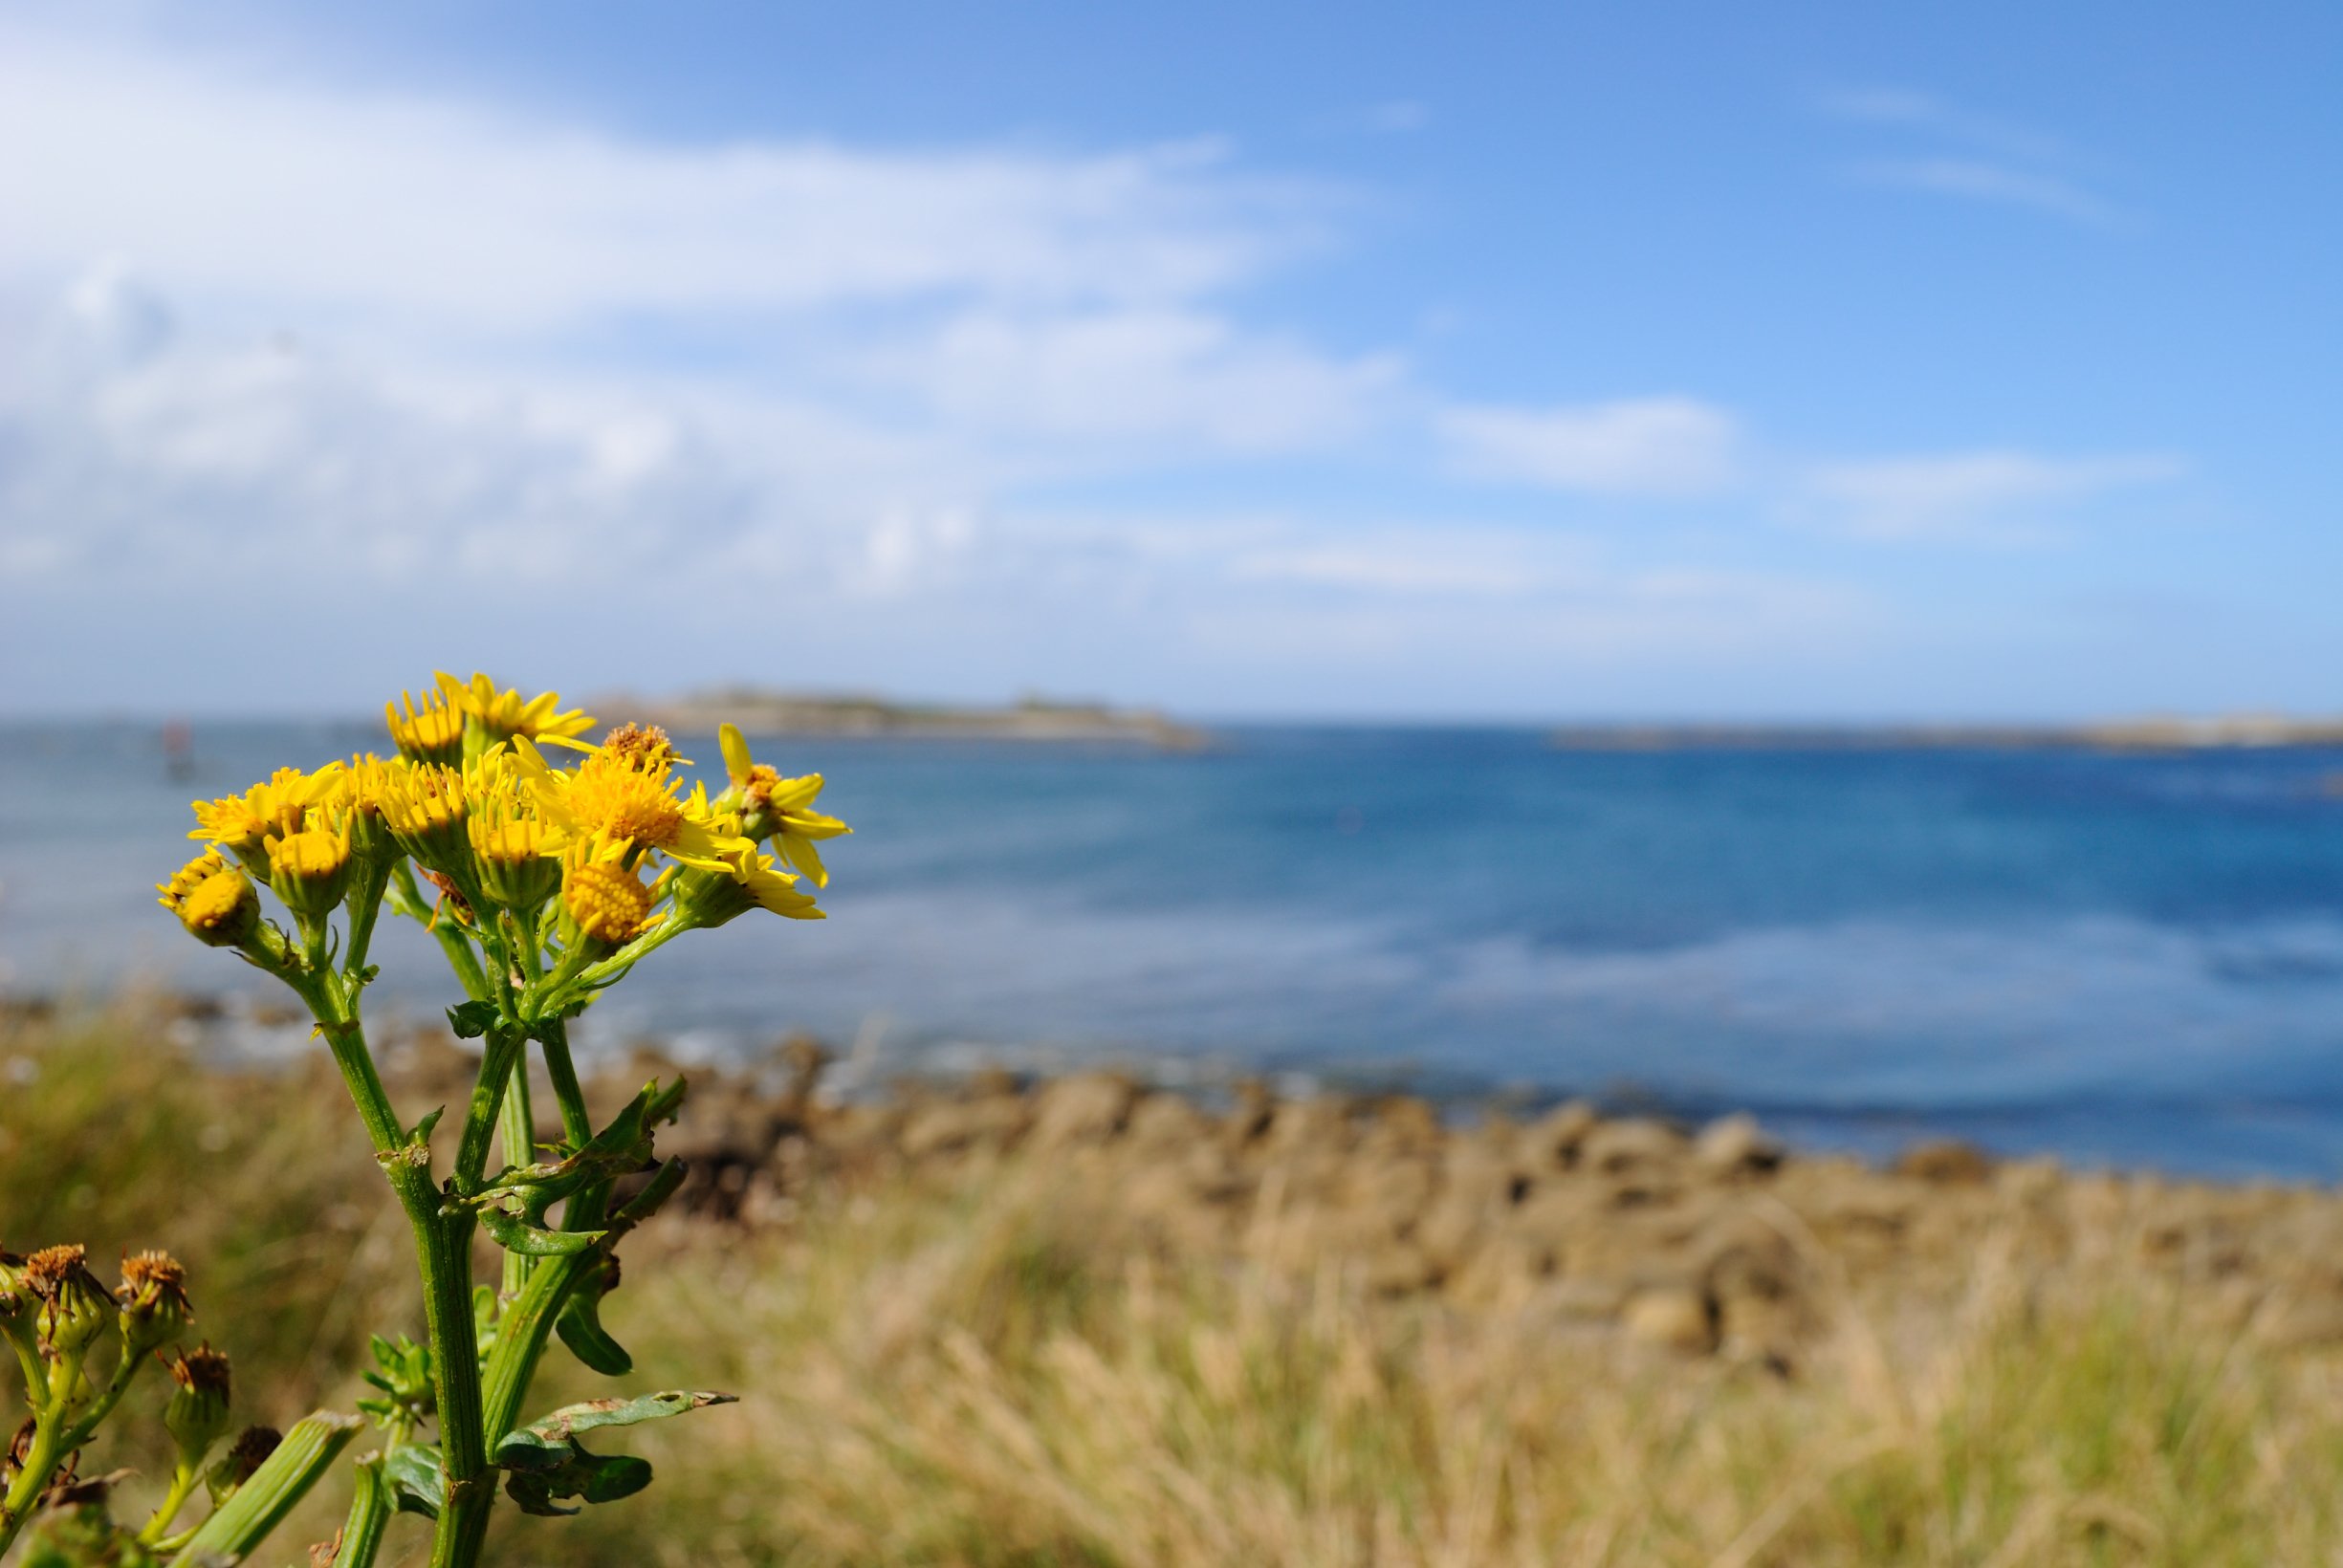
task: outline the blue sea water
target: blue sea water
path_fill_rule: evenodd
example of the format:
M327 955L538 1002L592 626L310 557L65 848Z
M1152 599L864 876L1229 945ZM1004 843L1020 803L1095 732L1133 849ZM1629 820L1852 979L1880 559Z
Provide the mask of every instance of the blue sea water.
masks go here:
M824 802L858 829L834 847L826 924L751 920L662 951L608 1005L597 1040L657 1033L690 1055L744 1055L799 1027L847 1044L865 1077L941 1062L1113 1059L1202 1078L1253 1070L1409 1085L1450 1096L1595 1094L1697 1115L1745 1106L1796 1140L1875 1150L1938 1132L2087 1163L2323 1178L2343 1167L2343 801L2328 793L2343 753L2293 750L2160 756L2035 751L1569 752L1520 730L1231 728L1196 754L1108 747L804 738L774 749L786 768L828 773ZM382 747L371 726L200 726L193 779L172 779L153 726L88 724L0 728L0 990L96 991L129 979L197 989L251 988L233 961L185 941L149 890L186 857L188 796L235 791L274 765ZM411 933L384 952L392 998L422 1012L453 999L428 947ZM686 753L715 762L712 740L685 738Z

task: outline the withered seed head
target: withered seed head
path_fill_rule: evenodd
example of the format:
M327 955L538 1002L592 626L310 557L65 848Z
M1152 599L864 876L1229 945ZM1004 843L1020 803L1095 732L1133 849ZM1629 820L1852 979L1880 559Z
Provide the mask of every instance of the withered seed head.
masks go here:
M206 1477L207 1488L215 1505L224 1502L253 1474L281 1443L281 1434L271 1426L252 1426L241 1432L229 1451L210 1469Z
M194 1314L186 1290L186 1272L183 1266L164 1252L149 1250L124 1257L121 1267L122 1284L117 1292L125 1339L139 1355L177 1338L192 1322Z

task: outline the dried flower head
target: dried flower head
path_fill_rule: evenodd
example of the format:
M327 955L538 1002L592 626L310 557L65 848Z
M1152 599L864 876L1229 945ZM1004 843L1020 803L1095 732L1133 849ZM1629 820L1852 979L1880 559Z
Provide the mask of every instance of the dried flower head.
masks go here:
M116 1294L120 1304L122 1331L134 1353L142 1353L176 1339L193 1320L194 1313L186 1289L186 1274L183 1265L164 1252L151 1250L125 1256L121 1266L122 1282Z

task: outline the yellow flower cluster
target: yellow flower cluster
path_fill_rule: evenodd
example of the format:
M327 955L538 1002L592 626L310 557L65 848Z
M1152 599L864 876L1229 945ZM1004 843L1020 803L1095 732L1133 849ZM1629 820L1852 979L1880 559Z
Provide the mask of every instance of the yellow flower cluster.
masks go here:
M196 838L212 847L158 891L197 935L232 926L252 889L237 865L265 882L305 925L320 921L358 887L377 899L404 856L471 922L482 911L508 914L536 938L572 951L615 949L674 920L681 927L717 926L755 906L798 919L822 918L813 897L797 886L800 874L823 887L828 877L814 843L848 832L844 823L812 810L821 776L788 778L754 761L737 730L727 725L722 739L729 786L712 800L703 782L687 792L675 770L688 764L660 730L625 725L595 746L576 739L595 722L548 692L528 700L478 674L464 682L443 672L419 703L409 692L384 709L396 757L362 754L309 773L287 767L239 795L194 803ZM540 744L582 752L569 767L554 767ZM758 851L767 839L780 859Z

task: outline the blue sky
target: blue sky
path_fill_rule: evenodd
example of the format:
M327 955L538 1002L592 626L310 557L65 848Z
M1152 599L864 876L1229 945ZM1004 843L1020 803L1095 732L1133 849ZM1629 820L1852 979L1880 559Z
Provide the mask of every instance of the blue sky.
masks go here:
M353 709L443 664L589 691L735 681L987 698L1038 687L1222 714L1452 717L2036 717L2163 708L2343 708L2338 534L2343 14L2329 6L1566 7L482 5L0 5L0 711Z

